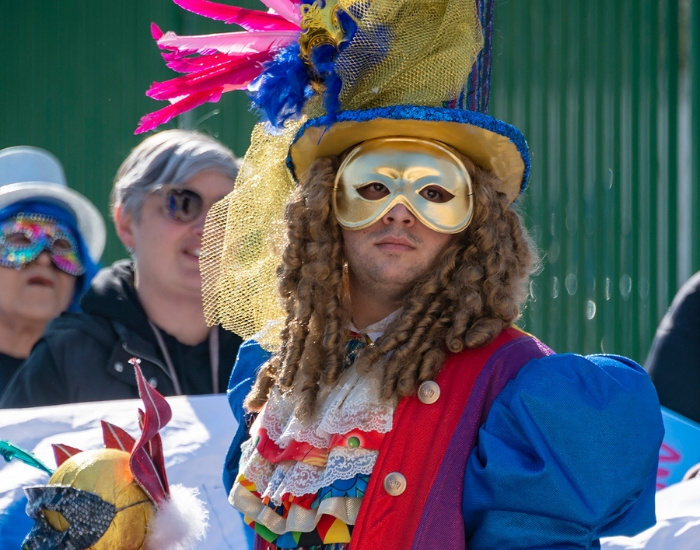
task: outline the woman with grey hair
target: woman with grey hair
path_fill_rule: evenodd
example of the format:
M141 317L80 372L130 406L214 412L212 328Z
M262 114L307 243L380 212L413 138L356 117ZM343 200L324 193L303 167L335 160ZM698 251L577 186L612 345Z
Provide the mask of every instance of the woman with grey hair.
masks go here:
M28 407L74 402L137 398L138 392L134 372L128 360L137 357L147 381L163 395L216 393L224 390L240 343L239 337L218 327L207 328L203 312L199 258L205 216L210 207L233 189L239 164L232 152L213 138L193 131L169 130L152 135L135 147L119 168L113 186L111 208L117 234L131 255L131 259L119 261L99 273L81 301L82 313L65 313L51 323L0 401L0 407Z

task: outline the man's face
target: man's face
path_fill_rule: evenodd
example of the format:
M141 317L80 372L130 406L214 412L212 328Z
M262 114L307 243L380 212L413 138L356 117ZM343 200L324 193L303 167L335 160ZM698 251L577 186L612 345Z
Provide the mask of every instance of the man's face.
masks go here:
M449 234L437 232L428 228L422 223L402 204L398 204L379 220L367 228L355 231L342 229L344 244L344 252L348 265L351 288L362 288L365 293L374 293L390 300L399 301L419 278L433 266L435 260L447 246L453 237Z
M342 166L339 173L336 212L342 231L352 293L375 294L377 299L399 301L419 278L432 268L436 259L445 249L453 237L454 227L465 226L471 218L471 181L461 161L433 144L416 141L406 144L391 140L374 144L366 153L354 156ZM354 216L358 219L374 209L374 222L358 229L349 227L347 220ZM450 220L450 229L437 230L446 219Z

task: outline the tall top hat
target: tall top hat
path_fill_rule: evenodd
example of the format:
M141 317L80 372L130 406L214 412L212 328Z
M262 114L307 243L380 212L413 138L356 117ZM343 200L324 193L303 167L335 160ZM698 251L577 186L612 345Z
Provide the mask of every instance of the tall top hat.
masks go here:
M153 33L169 66L186 74L168 82L154 84L148 93L152 98L172 100L171 105L142 119L138 131L146 131L201 103L217 100L224 91L246 88L264 120L254 131L234 193L213 208L208 220L201 264L204 276L205 310L210 322L219 323L247 337L258 331L266 320L280 318L276 302L264 296L274 296L275 269L279 261L280 226L270 220L280 220L285 199L316 158L336 155L365 140L379 137L402 136L432 139L447 144L497 176L499 189L512 201L525 189L530 166L527 144L518 129L487 115L493 0L262 0L270 9L267 13L199 0L173 0L192 12L242 26L246 32L182 38L154 27Z

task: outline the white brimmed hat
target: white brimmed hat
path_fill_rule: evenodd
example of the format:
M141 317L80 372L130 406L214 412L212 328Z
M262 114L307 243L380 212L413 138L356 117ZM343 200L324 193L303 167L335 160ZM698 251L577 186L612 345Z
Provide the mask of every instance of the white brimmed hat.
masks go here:
M61 164L54 155L43 149L31 146L15 146L0 150L0 210L20 201L33 200L55 204L65 209L75 217L78 230L86 245L92 259L95 263L99 261L105 246L106 234L105 223L99 210L84 196L68 187Z

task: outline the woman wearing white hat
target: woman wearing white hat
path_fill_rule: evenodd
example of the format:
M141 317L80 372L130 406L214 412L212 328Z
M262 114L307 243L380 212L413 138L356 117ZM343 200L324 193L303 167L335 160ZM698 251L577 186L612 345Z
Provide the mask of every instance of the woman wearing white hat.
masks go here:
M51 153L35 147L19 146L0 150L0 393L27 356L50 320L66 310L78 308L78 300L97 271L97 266L105 244L105 224L97 208L85 197L67 187L63 170L59 162Z

